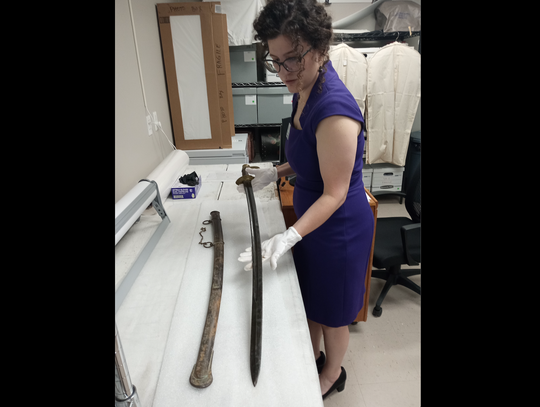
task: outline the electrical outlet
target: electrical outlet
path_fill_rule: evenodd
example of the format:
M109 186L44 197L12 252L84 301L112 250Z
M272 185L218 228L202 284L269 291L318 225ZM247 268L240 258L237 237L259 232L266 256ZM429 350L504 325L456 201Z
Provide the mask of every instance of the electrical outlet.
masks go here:
M154 130L157 131L158 129L158 122L157 113L155 112L153 112L153 118Z
M153 134L152 125L152 119L150 115L147 115L146 118L148 133L149 137L150 136Z

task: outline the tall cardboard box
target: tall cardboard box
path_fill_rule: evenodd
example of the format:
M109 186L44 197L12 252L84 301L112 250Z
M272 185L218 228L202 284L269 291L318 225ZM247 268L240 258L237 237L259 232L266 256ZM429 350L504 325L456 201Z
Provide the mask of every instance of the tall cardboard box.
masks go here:
M220 2L198 2L196 3L168 3L156 4L169 99L174 138L176 147L183 150L223 148L232 148L231 138L234 134L234 120L226 16L221 13Z

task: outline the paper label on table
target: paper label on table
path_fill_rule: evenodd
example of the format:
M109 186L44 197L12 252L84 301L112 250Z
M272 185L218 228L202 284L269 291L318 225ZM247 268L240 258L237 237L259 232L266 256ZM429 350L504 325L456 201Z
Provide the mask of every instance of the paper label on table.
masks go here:
M255 51L244 51L244 62L255 62Z
M246 95L245 98L245 105L256 105L256 95Z
M287 95L283 95L283 104L289 104L293 105L292 104L293 95L291 94Z

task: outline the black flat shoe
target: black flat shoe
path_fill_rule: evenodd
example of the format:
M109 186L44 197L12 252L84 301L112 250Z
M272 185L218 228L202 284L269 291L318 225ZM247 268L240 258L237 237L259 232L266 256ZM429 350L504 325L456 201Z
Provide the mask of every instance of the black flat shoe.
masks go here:
M339 377L334 383L330 389L322 396L323 400L330 395L333 391L337 389L338 392L344 391L345 383L347 377L345 369L341 366L341 373Z
M320 374L325 364L326 360L325 354L321 351L320 350L321 355L319 357L316 361L317 369L319 374Z

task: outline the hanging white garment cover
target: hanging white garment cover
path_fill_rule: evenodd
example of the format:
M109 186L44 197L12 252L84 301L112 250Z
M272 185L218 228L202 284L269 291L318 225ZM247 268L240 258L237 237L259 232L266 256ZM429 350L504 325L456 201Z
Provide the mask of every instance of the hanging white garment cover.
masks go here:
M367 61L364 54L345 44L342 43L336 46L332 46L329 53L330 60L339 77L354 97L363 116L365 113L365 103L367 87Z
M410 135L420 98L420 55L417 51L405 44L394 42L378 50L368 62L367 99L367 107L366 164L379 163L384 162L404 166Z
M228 38L229 46L242 45L251 45L254 41L253 21L267 2L260 0L220 0L222 13L226 15L227 20ZM205 2L214 1L212 0L202 0Z

